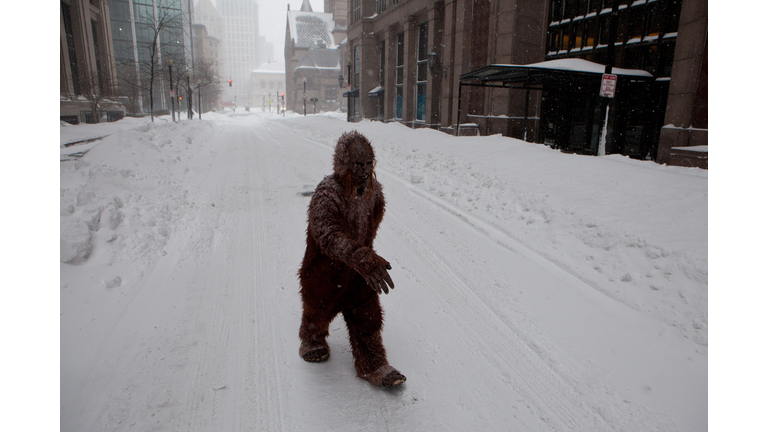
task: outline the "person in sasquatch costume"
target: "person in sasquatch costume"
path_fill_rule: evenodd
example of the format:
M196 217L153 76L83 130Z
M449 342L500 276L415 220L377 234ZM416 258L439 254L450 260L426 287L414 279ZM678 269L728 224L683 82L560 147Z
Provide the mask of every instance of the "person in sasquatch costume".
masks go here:
M326 341L330 322L341 312L346 322L357 374L375 385L396 386L404 383L407 378L388 363L381 336L383 315L378 296L383 292L388 294L394 284L387 270L391 270L390 263L373 251L373 242L385 211L385 202L381 184L376 180L374 152L368 139L356 131L343 133L336 145L334 156L334 173L324 178L318 185L309 205L305 256L299 274L303 311L299 335L301 342L299 354L307 362L321 362L329 359L330 351Z

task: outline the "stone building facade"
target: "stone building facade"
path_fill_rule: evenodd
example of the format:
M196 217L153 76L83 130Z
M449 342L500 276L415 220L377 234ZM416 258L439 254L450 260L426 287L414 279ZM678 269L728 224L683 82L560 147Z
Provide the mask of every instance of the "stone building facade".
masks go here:
M338 46L344 42L346 26L346 1L334 0L326 0L324 5L326 12L314 12L308 0L304 0L299 11L288 10L287 14L285 48L286 109L301 113L304 113L304 100L306 88L308 106L313 107L318 111L337 110L341 107L341 89L339 85L339 78L342 74L340 63L342 52ZM313 104L311 98L317 99ZM303 79L307 80L306 87Z
M453 0L367 1L352 1L349 8L348 46L353 78L352 90L359 89L358 96L352 100L352 118L382 118L388 121L399 121L414 127L430 127L452 133L455 124L460 75L493 63L513 63L524 64L543 60L543 48L546 37L546 8L538 0ZM493 98L493 108L507 113L516 107L514 98L510 99L509 93L471 89L468 104L476 112L491 106L486 99Z
M249 101L249 107L251 110L258 109L273 111L277 109L280 98L285 92L285 65L281 62L273 62L263 64L257 69L251 72L250 78Z
M463 133L498 134L544 143L575 153L597 154L601 128L607 129L607 153L618 153L668 163L675 147L706 145L707 45L707 1L699 0L352 0L348 6L347 57L341 60L351 66L351 119L367 118L401 122L412 127L428 127L455 134L459 124ZM559 71L539 81L518 77L492 83L466 78L489 65L535 66L548 62L568 59L599 67L625 68L629 77L645 74L649 79L620 79L615 100L599 97L600 73L586 79L581 71ZM611 112L607 125L603 120L605 111Z
M104 0L61 0L60 5L60 114L61 120L73 123L93 122L100 119L115 120L123 117L125 110L117 98L117 85L115 71L115 62L110 21L109 1ZM100 104L100 112L96 114L98 118L94 118L92 107L88 99L98 94L105 98Z

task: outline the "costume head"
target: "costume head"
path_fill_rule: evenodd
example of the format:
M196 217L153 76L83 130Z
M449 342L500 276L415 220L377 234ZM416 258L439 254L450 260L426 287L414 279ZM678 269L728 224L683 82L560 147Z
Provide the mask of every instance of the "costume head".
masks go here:
M334 173L345 188L345 193L349 198L356 190L359 194L363 192L368 195L373 192L376 182L376 178L374 169L376 164L374 152L369 140L358 131L344 132L336 144L334 156Z

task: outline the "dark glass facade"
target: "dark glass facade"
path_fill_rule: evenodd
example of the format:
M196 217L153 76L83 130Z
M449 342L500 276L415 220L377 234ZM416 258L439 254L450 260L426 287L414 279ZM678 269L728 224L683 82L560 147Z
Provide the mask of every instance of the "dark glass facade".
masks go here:
M550 0L548 15L550 20L547 33L546 60L578 58L605 65L611 60L609 44L613 43L613 67L645 70L657 79L649 84L627 82L620 85L610 105L612 112L609 121L606 154L619 153L638 158L655 159L668 93L682 0ZM541 133L547 143L567 151L589 154L597 154L604 112L601 108L602 102L594 88L582 86L562 86L556 89L546 89L542 95L542 112Z
M110 16L116 65L118 69L118 76L124 79L135 79L136 57L140 66L141 73L145 74L151 61L154 36L154 24L156 19L164 19L168 21L160 33L160 56L155 55L155 61L163 61L157 65L165 70L165 60L171 58L179 67L178 71L183 72L183 66L187 61L184 44L184 29L185 21L182 8L182 0L110 0ZM119 80L118 84L122 94L129 94L133 91L127 87L124 80ZM159 108L162 98L155 101L155 107ZM167 79L163 72L157 72L159 77ZM143 106L148 110L149 104L146 99ZM156 78L159 86L163 82ZM156 99L160 93L156 91ZM145 99L149 96L144 94Z

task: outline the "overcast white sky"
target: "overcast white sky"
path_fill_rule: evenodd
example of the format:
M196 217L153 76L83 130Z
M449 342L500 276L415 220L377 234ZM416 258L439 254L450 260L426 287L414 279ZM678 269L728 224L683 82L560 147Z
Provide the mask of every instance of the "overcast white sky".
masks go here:
M283 58L287 5L290 4L292 10L299 10L303 0L256 0L259 6L260 24L260 33L269 41L273 42L274 46L273 58L279 61ZM309 0L314 12L323 12L324 0ZM210 0L214 5L218 4L216 0Z

